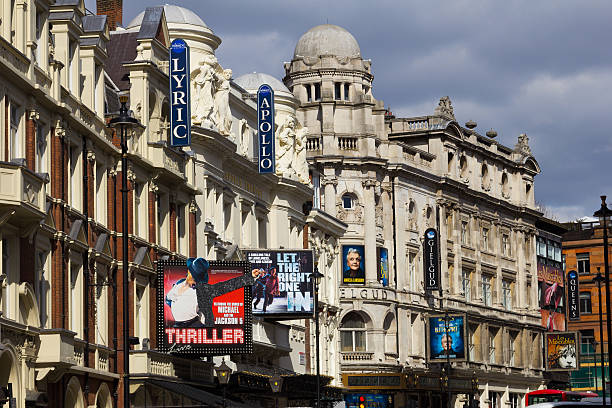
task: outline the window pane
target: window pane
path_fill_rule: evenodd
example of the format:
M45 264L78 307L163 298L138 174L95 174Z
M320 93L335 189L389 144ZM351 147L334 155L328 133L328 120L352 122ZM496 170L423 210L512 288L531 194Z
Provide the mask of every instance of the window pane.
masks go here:
M341 351L353 351L352 336L353 332L351 331L341 331Z
M355 338L355 351L366 351L365 336L365 331L356 331L354 332Z

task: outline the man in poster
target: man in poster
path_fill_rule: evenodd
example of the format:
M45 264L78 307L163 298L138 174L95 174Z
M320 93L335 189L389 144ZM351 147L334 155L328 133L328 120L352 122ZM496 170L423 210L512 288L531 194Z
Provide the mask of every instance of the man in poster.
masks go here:
M445 360L447 359L456 360L465 359L465 348L464 335L465 317L461 315L449 315L447 323L444 316L433 316L429 318L429 360Z
M364 251L364 246L355 245L355 246L343 246L344 259L345 261L343 267L343 284L351 284L356 283L361 284L365 283L365 273L362 267L362 255Z

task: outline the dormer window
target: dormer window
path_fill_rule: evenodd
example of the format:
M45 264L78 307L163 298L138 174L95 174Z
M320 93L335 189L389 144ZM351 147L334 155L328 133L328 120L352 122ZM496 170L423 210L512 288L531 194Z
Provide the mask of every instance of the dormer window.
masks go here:
M354 208L355 202L355 201L354 197L350 194L344 194L342 197L342 205L344 209L350 209Z

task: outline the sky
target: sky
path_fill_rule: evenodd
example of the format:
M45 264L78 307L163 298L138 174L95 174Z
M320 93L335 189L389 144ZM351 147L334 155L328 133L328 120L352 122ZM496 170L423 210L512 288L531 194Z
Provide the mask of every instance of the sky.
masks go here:
M612 195L612 130L607 124L612 104L612 48L609 43L612 33L612 3L608 0L540 0L369 1L357 0L277 0L235 1L182 0L171 3L193 10L223 40L216 54L222 67L233 69L234 78L249 72L264 72L281 79L284 75L283 62L290 61L297 41L311 27L327 23L344 27L357 39L364 59L371 59L374 77L373 95L391 109L396 117L431 115L441 96L451 97L456 119L461 124L473 119L479 125L475 130L484 135L491 128L498 132L497 141L513 148L520 133L526 133L533 153L542 170L535 182L536 199L547 215L560 221L570 221L591 214L600 207L600 195ZM124 0L124 26L146 7L161 4L150 0ZM86 0L86 7L95 12L95 0Z

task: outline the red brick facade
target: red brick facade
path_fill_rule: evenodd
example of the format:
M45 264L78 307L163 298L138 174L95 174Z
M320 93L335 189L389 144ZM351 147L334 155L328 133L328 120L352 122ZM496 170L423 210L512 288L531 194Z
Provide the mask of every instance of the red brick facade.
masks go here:
M97 8L96 15L107 15L107 21L110 31L114 31L117 27L122 25L122 0L97 0L96 3Z

